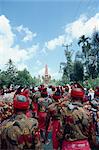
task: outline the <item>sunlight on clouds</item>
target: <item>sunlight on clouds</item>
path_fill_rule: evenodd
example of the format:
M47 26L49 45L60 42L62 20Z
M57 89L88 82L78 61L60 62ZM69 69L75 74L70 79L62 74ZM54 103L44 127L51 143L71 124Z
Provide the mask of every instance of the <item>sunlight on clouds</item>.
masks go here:
M81 36L83 33L84 35L84 29L83 31L84 23L85 22L87 18L84 16L83 16L81 17L77 20L67 25L65 29L65 33L67 33L67 35L68 35L72 38L77 38Z
M49 41L45 43L45 47L50 50L52 50L56 48L56 46L59 46L63 44L65 39L64 36L65 35L60 35L59 37Z
M14 34L12 33L12 29L9 23L9 20L3 15L1 15L0 18L0 51L3 47L6 48L12 46L12 45L14 41Z
M15 35L12 31L12 26L11 28L10 21L3 15L1 16L0 17L0 65L2 66L6 63L7 63L9 59L12 59L15 63L18 62L24 61L29 59L34 56L34 55L39 48L39 45L37 44L27 48L21 48L20 45L15 45L14 40Z
M61 46L64 43L70 44L71 43L76 39L78 39L80 36L85 35L90 36L93 32L95 28L95 26L98 31L99 29L99 13L96 14L96 15L88 19L87 16L83 15L80 16L79 19L73 22L66 25L65 29L64 34L57 37L47 42L45 42L45 46L44 49L47 50L45 49L51 50L55 50L57 46Z
M99 29L99 13L97 13L97 14L89 19L85 16L82 16L77 20L67 25L65 29L65 32L68 36L69 34L71 38L74 39L76 38L77 40L80 36L85 35L90 36L93 32L95 28L95 26L98 31Z
M18 45L12 48L10 48L4 49L3 47L1 51L0 49L0 65L4 65L8 60L9 59L11 58L14 62L18 62L25 61L33 57L33 55L37 52L35 51L39 48L38 47L36 44L35 46L33 45L32 47L25 49L21 49Z
M99 13L96 14L96 15L90 18L89 18L85 15L81 15L78 20L75 21L67 25L65 29L65 34L67 34L67 36L71 37L72 41L73 40L76 38L77 40L80 36L84 35L88 36L92 36L91 35L94 31L95 27L98 31L99 29Z
M16 30L21 33L22 32L26 33L25 34L24 38L23 39L24 42L31 41L32 41L33 38L37 36L37 33L34 33L30 31L27 27L23 27L23 25L21 25L17 27Z

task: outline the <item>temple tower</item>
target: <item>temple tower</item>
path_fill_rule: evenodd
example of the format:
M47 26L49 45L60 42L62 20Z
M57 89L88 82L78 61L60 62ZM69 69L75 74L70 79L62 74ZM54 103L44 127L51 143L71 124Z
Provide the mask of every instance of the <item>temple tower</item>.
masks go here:
M45 67L45 71L44 76L42 76L43 81L45 85L48 85L51 79L51 77L48 72L48 67L46 63Z

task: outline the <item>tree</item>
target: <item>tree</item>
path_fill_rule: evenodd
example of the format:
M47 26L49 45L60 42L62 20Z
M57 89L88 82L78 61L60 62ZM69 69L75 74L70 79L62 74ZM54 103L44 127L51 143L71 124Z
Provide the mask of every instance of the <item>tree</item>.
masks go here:
M7 86L7 84L6 80L6 78L7 80L5 71L0 71L0 87L3 88L3 86Z
M61 70L63 70L63 74L62 79L63 83L65 83L65 84L69 82L71 79L70 78L73 71L73 67L72 56L72 51L71 51L67 49L66 51L65 49L65 52L66 62L61 62L60 65Z
M96 78L99 73L99 32L95 31L92 36L91 39L91 47L89 55L88 65L88 69L89 77L93 78L92 79Z
M99 31L95 31L93 34L92 38L92 42L93 54L94 55L96 59L96 63L97 75L99 75Z
M37 86L39 86L41 83L40 75L37 77L34 76L32 80L32 85Z
M74 64L74 80L78 82L79 81L83 81L84 74L84 70L82 62L78 61L75 61Z
M6 65L6 70L5 71L1 71L0 74L0 82L1 86L5 86L9 88L12 83L13 86L16 78L17 72L17 70L14 64L10 58L8 62Z
M85 59L87 57L91 48L91 43L89 42L90 38L89 37L85 37L85 35L82 35L79 39L78 44L79 46L82 45L81 48L82 46L82 51L84 55Z
M66 65L63 69L63 72L62 81L65 85L66 84L70 81L69 80L67 69L67 63Z
M67 62L67 70L69 80L70 78L70 74L72 73L73 69L72 56L72 51L67 50L69 51L65 50L65 54Z
M83 53L81 51L77 51L75 54L75 61L83 61Z
M22 70L24 71L18 71L17 74L16 80L15 84L18 85L24 86L28 86L32 85L33 81L33 79L30 74L27 70L27 69Z
M81 36L78 42L78 45L82 44L82 52L84 56L84 64L83 62L84 66L84 69L85 73L84 71L85 79L87 76L87 79L90 77L93 79L97 77L97 69L95 69L99 67L96 66L96 61L97 53L96 44L97 46L96 41L97 35L95 35L91 38L87 37L87 39L84 34L83 36ZM90 43L89 41L90 39Z

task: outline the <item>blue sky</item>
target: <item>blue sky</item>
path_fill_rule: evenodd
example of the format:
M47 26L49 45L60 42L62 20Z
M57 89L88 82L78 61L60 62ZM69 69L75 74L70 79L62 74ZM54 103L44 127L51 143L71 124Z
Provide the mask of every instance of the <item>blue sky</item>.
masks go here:
M72 48L74 52L80 49L77 44L78 38L84 34L89 36L93 32L95 27L99 30L99 0L45 0L47 1L41 0L0 0L0 68L4 68L5 64L10 57L14 61L17 67L21 70L26 67L30 72L32 76L37 75L35 76L44 74L44 68L47 63L49 71L53 78L58 78L62 77L59 71L60 62L65 61L64 50L62 44L72 44Z

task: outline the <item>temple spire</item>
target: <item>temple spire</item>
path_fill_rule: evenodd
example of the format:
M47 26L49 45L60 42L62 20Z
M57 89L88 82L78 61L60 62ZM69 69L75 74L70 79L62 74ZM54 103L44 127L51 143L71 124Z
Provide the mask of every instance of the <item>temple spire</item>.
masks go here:
M42 76L43 81L45 85L48 85L51 79L51 77L48 72L48 67L46 63L45 68L45 72L44 76Z
M48 67L46 63L45 68L45 76L48 76Z

